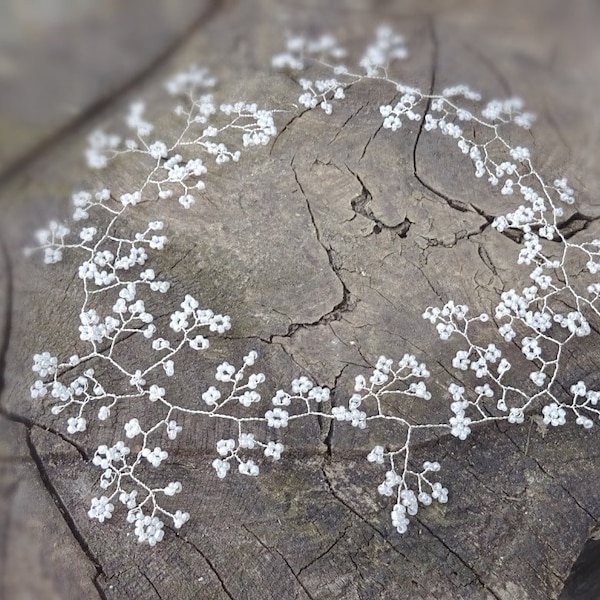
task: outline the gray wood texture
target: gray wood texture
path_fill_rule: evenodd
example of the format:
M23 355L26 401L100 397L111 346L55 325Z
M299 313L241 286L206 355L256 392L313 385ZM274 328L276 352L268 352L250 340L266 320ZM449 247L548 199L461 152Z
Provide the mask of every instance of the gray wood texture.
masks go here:
M284 43L284 31L333 32L358 54L379 22L388 22L406 36L412 57L398 71L407 83L430 90L465 81L488 97L521 96L540 119L524 138L544 176L566 175L575 189L587 230L600 238L600 171L596 163L600 147L600 3L591 1L471 2L464 0L417 2L363 0L334 2L231 1L197 4L176 3L169 26L160 9L114 7L110 29L141 23L156 33L155 44L146 39L129 62L114 75L100 52L77 77L83 89L70 122L51 100L42 127L22 144L10 145L11 135L3 136L0 157L8 169L1 193L0 344L0 596L11 600L42 599L372 600L542 600L559 598L573 564L600 515L598 435L570 425L542 436L535 425L482 427L464 442L434 435L422 441L423 458L439 457L452 498L447 506L420 511L405 536L397 536L389 521L390 504L375 492L381 474L363 459L379 435L310 421L286 433L287 457L254 479L234 475L218 481L211 466L215 442L224 434L211 423L184 422L184 435L170 451L168 470L186 486L178 501L193 515L180 533L170 529L155 551L137 544L120 517L102 526L87 517L90 496L97 493L98 472L89 462L95 435L110 435L107 425L73 439L43 404L29 399L31 354L42 349L69 356L77 336L75 317L81 299L71 258L50 269L21 254L33 231L60 214L67 216L70 192L106 182L116 195L126 191L138 175L132 162L92 176L80 158L85 136L94 125L116 128L130 99L144 95L157 115L162 107L156 90L166 75L193 62L209 65L220 78L223 96L283 105L298 95L293 81L264 67ZM472 176L472 166L446 141L407 124L397 136L380 129L379 105L395 98L387 87L356 85L330 118L314 110L296 118L280 116L278 137L270 148L247 152L238 166L208 174L206 199L187 213L158 205L140 207L140 219L165 218L171 243L159 263L179 292L161 312L163 326L183 293L191 292L205 305L231 315L234 327L211 351L215 362L258 349L263 370L276 387L305 372L322 385L335 386L334 404L344 402L357 372L365 372L379 356L416 352L431 366L434 397L426 411L444 406L444 366L452 355L420 317L425 306L450 298L489 311L503 285L515 285L515 242L490 230L488 220L510 204ZM598 382L598 335L592 335L572 354L567 377ZM191 358L177 380L182 397L191 402L211 374ZM30 58L44 69L62 69L58 54L36 50ZM19 102L3 110L2 121L18 126ZM412 419L427 418L420 406L406 408ZM198 23L181 44L191 14ZM123 352L135 358L136 345L124 341ZM110 72L110 82L100 85L102 73ZM128 408L117 416L125 423Z

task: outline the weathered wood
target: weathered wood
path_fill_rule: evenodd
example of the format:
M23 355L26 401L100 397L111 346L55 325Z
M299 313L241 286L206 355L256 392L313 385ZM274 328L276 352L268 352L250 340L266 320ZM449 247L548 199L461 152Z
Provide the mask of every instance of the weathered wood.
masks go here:
M0 175L7 176L38 153L61 143L60 137L85 119L87 123L116 94L122 93L150 69L154 71L199 22L207 20L214 3L206 1L175 0L167 5L153 0L129 1L126 6L110 0L101 4L79 0L54 0L42 3L7 0L3 2L0 29L2 52L0 60L0 84L3 90L0 99Z
M76 340L75 315L81 296L73 276L77 261L66 256L63 265L45 269L20 254L35 228L62 212L71 189L97 180L81 168L79 141L67 140L32 167L33 178L21 178L3 190L1 231L14 273L14 303L2 409L28 426L6 425L16 438L0 447L9 467L0 482L7 490L1 501L15 523L28 523L25 533L9 525L0 586L17 599L47 583L48 562L20 589L13 566L30 543L35 556L51 556L76 594L51 586L48 597L215 599L402 599L527 600L557 599L571 568L599 515L597 432L566 426L542 436L535 426L481 428L463 443L450 436L425 438L419 450L422 458L443 457L443 478L453 495L448 505L421 511L403 537L389 523L390 504L375 492L383 474L364 461L378 434L309 421L285 434L290 451L281 464L265 464L259 479L231 476L220 482L211 467L215 442L227 431L210 423L184 421L184 434L170 450L170 478L185 483L179 501L193 516L180 533L170 529L155 551L140 545L116 520L103 526L88 520L89 497L97 491L98 471L86 461L99 440L117 440L120 433L92 424L89 436L69 438L44 404L28 399L31 354L42 349L69 356ZM313 110L294 119L282 114L277 138L270 149L248 152L234 169L208 173L206 200L187 213L154 204L140 207L140 223L159 216L167 221L170 244L156 271L168 272L176 291L156 322L164 327L183 294L190 291L204 304L231 315L234 325L226 340L213 344L213 363L257 348L262 356L261 369L277 387L305 371L321 385L337 386L333 401L339 405L351 390L353 377L381 354L398 357L407 351L418 353L431 366L433 401L405 407L411 418L420 419L445 405L443 367L451 353L420 319L423 308L449 298L489 311L500 288L515 281L515 242L489 231L486 217L504 212L510 203L473 178L472 168L446 140L420 134L419 125L406 124L398 136L380 130L379 105L394 100L394 89L357 84L330 117ZM311 32L332 31L359 53L381 19L406 35L412 56L400 69L406 82L429 90L464 81L490 97L520 94L541 117L526 141L545 176L566 175L578 191L578 210L592 218L599 216L600 173L591 159L598 153L597 112L600 94L597 2L515 2L344 2L326 7L310 1L283 4L264 1L230 3L174 57L175 67L202 60L218 72L224 96L284 106L299 93L292 80L263 68L282 44L285 28ZM191 404L212 376L212 369L191 357L183 363L176 393ZM566 384L598 371L598 337L593 336L573 355ZM99 174L117 195L128 190L139 175L132 160ZM157 115L161 109L157 77L138 87ZM118 103L101 120L117 128L123 107ZM134 339L120 343L123 356L138 358ZM58 559L47 552L59 535L67 541ZM123 406L118 416L120 424L135 413ZM174 127L169 116L158 120L163 131ZM587 225L600 238L598 219ZM55 502L69 514L60 521ZM34 490L21 504L17 493Z
M29 452L28 443L30 434L26 426L11 422L0 415L0 538L1 542L0 559L1 594L3 598L12 599L38 598L46 600L61 600L69 598L102 598L94 583L98 568L85 554L69 526L69 522L60 511L48 489L51 484L44 480Z

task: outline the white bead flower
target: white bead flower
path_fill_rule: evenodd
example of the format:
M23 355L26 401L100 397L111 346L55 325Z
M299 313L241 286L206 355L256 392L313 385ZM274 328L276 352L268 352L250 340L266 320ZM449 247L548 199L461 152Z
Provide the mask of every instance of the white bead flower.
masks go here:
M34 235L45 264L61 262L65 253L77 254L73 276L84 300L75 313L82 350L66 361L45 352L33 355L36 378L29 390L32 400L50 400L53 415L64 413L69 435L87 430L89 414L104 422L103 428L125 411L125 437L137 439L131 449L122 442L98 446L91 462L102 471L97 483L107 494L93 499L88 515L101 522L112 517L114 497L126 506L138 540L153 546L164 537L163 514L178 530L189 518L189 513L161 506L160 502L181 492L181 482L151 484L143 480L149 464L159 468L169 455L158 444L158 438L176 440L183 427L177 423L198 417L218 421L233 438L216 441L217 457L212 464L219 479L232 470L251 477L259 474L259 465L244 455L253 450L279 461L284 444L264 439L264 426L279 430L304 417L361 428L372 427L372 439L395 428L397 439L380 441L367 455L368 463L386 464L385 480L376 489L385 497L397 497L390 516L395 529L403 534L420 506L447 502L448 490L430 477L441 468L437 461L425 461L421 471L415 471L423 430L466 439L474 426L494 420L523 423L526 411L541 409L544 424L559 427L572 413L577 425L589 430L600 413L600 390L589 389L590 381L565 381L565 362L575 344L596 331L600 293L600 241L589 238L591 229L569 231L575 194L564 177L546 181L532 163L530 149L514 145L504 131L511 124L529 129L533 121L520 99L492 100L477 109L481 96L463 84L428 93L393 79L392 62L407 55L404 39L388 27L382 27L360 60L358 72L338 62L347 53L329 34L313 39L289 37L285 52L272 59L276 68L306 69L312 79L299 78L299 105L331 115L350 89L356 94L361 85L388 86L393 102L379 106L381 128L395 132L404 125L414 130L422 119L422 132L446 137L447 149L471 164L475 177L490 184L503 200L490 235L504 234L516 243L513 263L529 268L502 271L516 279L513 289L501 290L493 313L497 323L492 326L488 313L468 316L468 307L453 300L422 312L441 340L458 342L446 355L464 385L450 384L448 403L441 397L434 407L446 407L444 415L419 413L419 426L413 423L412 407L432 397L424 381L431 373L413 354L405 354L398 363L381 355L370 373L354 375L354 390L347 395L341 370L335 406L328 408L333 392L300 374L287 387L264 399L258 391L267 378L252 368L259 355L251 349L238 367L222 359L214 374L220 388L204 386L200 404L178 403L176 387L163 384L186 364L181 355L209 348L211 334L222 335L231 329L231 317L200 308L197 300L188 293L178 309L166 314L159 308L177 303L156 295L169 293L171 282L157 278L158 269L168 269L168 262L151 263L168 242L163 221L147 220L154 200L189 210L192 219L203 215L203 191L218 175L203 176L217 164L230 169L248 149L266 145L276 136L275 110L236 100L219 104L210 92L216 81L204 67L194 67L169 79L167 92L177 97L173 110L181 130L166 142L151 136L153 129L143 102L133 102L126 117L127 137L97 130L91 133L85 156L91 168L103 168L123 154L130 155L133 176L140 175L139 184L112 193L108 190L75 192L72 197L75 232L55 221ZM443 348L436 377L444 376ZM199 380L205 382L206 368L198 366ZM153 402L152 411L140 412L146 401ZM102 365L97 374L86 363ZM564 389L570 389L571 399L563 400ZM139 362L124 362L123 353ZM470 295L458 285L457 294ZM534 363L523 370L522 360Z
M47 391L46 387L41 380L36 380L30 389L32 399L42 398L46 395Z
M157 385L153 384L149 390L149 401L155 402L164 398L165 394L165 388L161 387Z
M372 450L367 457L368 462L374 462L380 464L384 464L384 448L381 446L375 446Z
M178 481L176 482L170 482L163 490L165 495L169 496L173 496L176 494L180 493L182 489L182 484Z
M558 426L566 424L566 413L565 408L560 407L557 403L553 402L543 407L542 411L543 417L543 421L545 424L549 424L553 426Z
M231 329L231 324L230 317L226 315L220 315L215 315L211 320L209 326L209 330L212 332L216 332L222 334Z
M272 404L275 406L289 406L291 403L291 397L288 393L283 390L278 390L275 395L272 399Z
M187 512L182 512L181 510L177 510L173 516L173 524L176 529L180 529L190 518L190 514Z
M313 388L313 383L305 376L303 376L298 379L293 379L291 386L293 393L301 395L306 393Z
M433 484L432 489L431 496L435 499L442 504L447 503L448 499L448 492L447 488L443 487L441 483L437 482Z
M252 476L258 476L259 472L259 468L252 459L250 459L245 462L239 462L238 469L241 474Z
M278 429L287 427L288 423L289 413L281 408L275 408L270 410L265 413L265 418L269 427L277 428Z
M232 377L236 371L235 367L231 365L226 361L217 367L215 378L217 381L226 382L232 381Z
M449 419L449 422L451 426L451 432L454 436L459 438L461 440L465 440L468 436L470 434L471 430L469 426L472 421L471 418L464 416L464 414L459 413Z
M125 434L127 438L132 438L138 435L142 432L139 422L137 418L131 418L124 426Z
M147 459L149 463L155 467L159 467L162 462L168 458L168 453L159 447L155 447L153 451L148 448L143 448L141 455Z
M256 444L255 436L251 433L241 433L238 439L238 446L241 448L253 449Z
M266 446L264 450L264 455L267 457L271 457L275 460L279 460L284 449L283 444L274 442L273 441L269 441Z
M41 377L45 377L49 375L53 375L56 371L58 363L58 358L51 356L49 352L44 352L40 354L35 354L33 357L33 365L32 370L38 373Z
M133 490L129 493L123 491L119 496L119 501L125 505L129 510L134 509L137 505L137 494L138 494L137 490Z
M235 447L235 440L231 439L223 439L218 441L216 447L217 447L217 451L221 456L226 457L234 451Z
M406 516L406 508L400 504L396 504L393 508L391 515L392 524L400 535L406 532L409 524L409 520Z
M221 392L214 387L215 386L210 386L202 395L203 401L209 406L215 406L218 402L221 397Z
M69 434L73 434L86 431L87 426L87 422L85 418L81 417L72 417L67 420L68 425L67 430Z
M215 469L218 477L222 479L226 476L231 467L230 463L222 460L223 459L215 459L212 463L213 468Z
M253 390L249 390L244 392L239 398L239 401L243 406L248 407L255 403L260 402L261 398L260 394Z
M139 543L147 543L151 546L155 546L157 542L161 541L164 536L164 523L157 517L145 516L140 512L135 522L135 534L137 535Z
M182 431L182 426L179 426L175 420L171 420L166 424L167 431L167 435L170 440L176 439L178 434Z
M114 510L114 505L109 502L109 498L106 496L92 498L90 510L88 512L89 519L96 519L102 524L106 519L110 519Z
M326 402L330 400L330 389L326 387L316 386L310 390L308 394L308 398L313 399L318 403Z

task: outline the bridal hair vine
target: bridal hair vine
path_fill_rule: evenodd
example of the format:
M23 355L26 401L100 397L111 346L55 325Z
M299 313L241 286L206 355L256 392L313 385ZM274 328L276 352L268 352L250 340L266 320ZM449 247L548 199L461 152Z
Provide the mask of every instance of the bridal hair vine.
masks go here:
M217 103L214 92L217 81L206 68L194 67L173 77L166 84L180 128L175 135L156 137L143 102L132 103L125 120L127 136L93 131L85 155L90 169L101 169L125 156L135 161L142 176L137 187L115 197L109 189L74 193L72 225L50 222L48 229L37 232L37 246L29 251L43 253L45 264L59 263L66 251L81 257L76 273L84 300L78 315L79 353L62 359L44 350L34 355L31 398L50 403L52 415L66 415L66 431L73 436L86 431L93 419L113 424L114 442L99 444L91 461L101 470L99 494L90 501L89 517L104 523L121 502L139 540L153 546L163 538L166 519L180 529L191 515L172 505L183 484L172 480L155 486L156 475L146 476L168 462L168 448L193 418L222 421L234 428L235 436L217 441L213 466L218 479L235 472L257 477L264 459L279 460L285 450L280 431L301 419L332 419L363 430L384 422L395 437L376 444L364 459L387 469L377 492L392 497L391 520L398 533L404 533L420 506L448 502L448 489L438 476L441 464L433 457L415 457L419 434L431 431L465 440L476 425L493 422L523 423L528 413L536 414L540 426L562 426L569 418L588 430L600 414L600 393L584 380L566 382L567 348L590 335L600 322L600 239L574 238L564 229L575 194L564 177L548 181L535 169L529 148L511 145L504 132L507 127L531 128L534 118L517 98L482 103L480 94L463 84L428 94L390 77L390 66L408 57L404 38L388 27L381 27L354 70L343 64L348 52L329 34L313 40L290 35L285 51L271 59L273 68L289 72L300 87L296 110L319 110L331 115L352 85L388 86L399 100L379 106L383 135L396 136L407 121L417 122L422 132L454 139L460 160L471 161L474 175L514 202L514 210L492 220L495 231L516 241L515 263L527 271L530 286L502 290L493 314L471 314L468 307L450 299L442 306L423 307L423 315L443 341L451 338L462 347L449 358L448 370L455 369L457 381L447 381L447 412L430 415L430 422L416 422L402 414L402 402L428 403L432 396L425 383L430 375L427 366L411 353L394 360L381 355L370 373L356 376L352 396L332 407L330 390L303 376L265 397L266 375L257 369L258 353L252 349L238 365L225 361L215 367L213 384L206 387L192 405L180 403L173 381L178 376L177 358L186 353L206 354L213 338L231 330L230 317L202 307L191 294L182 295L163 332L149 306L160 306L160 295L172 294L170 282L156 273L151 258L166 246L168 224L156 219L131 233L135 208L157 200L191 211L202 201L208 169L232 168L248 151L269 145L277 134L277 109L262 108L250 102ZM124 357L118 342L134 335L146 352ZM308 69L320 77L301 77ZM477 385L459 385L467 377Z

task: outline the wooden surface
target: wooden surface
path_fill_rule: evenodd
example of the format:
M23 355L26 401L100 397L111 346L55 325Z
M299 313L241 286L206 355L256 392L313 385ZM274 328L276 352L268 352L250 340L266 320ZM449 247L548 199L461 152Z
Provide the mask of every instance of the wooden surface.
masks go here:
M5 0L0 9L0 146L0 177L12 175L25 163L61 144L61 136L88 122L116 96L133 87L148 73L155 71L198 26L206 23L215 4L205 0L176 0L166 3L154 0L128 0L126 9L116 0L99 3L88 0Z
M233 1L218 3L179 47L190 7L172 9L179 16L110 85L124 88L99 110L85 112L107 89L96 81L106 64L100 55L78 104L79 121L64 135L51 136L69 127L54 103L36 140L52 139L5 181L1 191L0 348L1 384L0 457L0 597L19 600L28 598L353 600L388 599L538 600L559 598L573 564L600 515L598 433L567 426L542 437L533 426L481 428L464 443L449 437L427 439L421 451L441 457L452 500L446 507L421 511L404 537L397 536L389 522L390 504L375 492L380 474L364 460L377 435L334 426L332 433L313 421L288 434L289 456L256 479L233 476L220 482L210 467L218 434L207 423L189 422L169 459L170 474L186 484L180 500L193 517L179 534L170 529L155 551L137 544L118 518L102 526L87 519L90 495L96 495L98 472L83 458L94 452L93 435L71 439L42 403L29 400L31 354L45 348L62 356L72 354L80 295L72 275L76 262L46 269L21 254L33 231L58 214L67 215L70 192L98 182L81 164L82 141L92 126L116 127L127 103L137 95L152 97L167 73L196 61L211 66L221 79L223 95L283 105L298 94L295 83L264 68L283 43L285 30L334 33L358 53L382 20L406 35L412 57L401 68L405 82L429 90L464 81L492 98L520 95L540 117L527 141L544 176L566 175L578 193L578 210L592 219L599 216L600 86L599 2L402 2L350 1L333 3ZM389 89L357 85L330 118L316 111L278 122L280 133L272 148L247 153L232 177L215 173L208 181L207 201L189 213L165 210L171 244L161 260L179 293L192 292L204 304L231 315L234 326L223 343L215 345L215 361L256 348L264 356L261 368L277 387L305 371L321 385L338 386L334 401L341 403L351 389L353 377L381 354L400 357L406 351L417 352L432 366L434 394L443 406L442 364L450 355L419 317L424 307L449 297L489 311L501 287L514 280L514 242L489 230L484 215L499 215L508 205L472 176L472 170L445 141L408 126L397 136L380 130L379 104L393 101ZM598 362L598 336L580 347L569 365L569 377L594 379ZM182 369L181 394L192 398L209 376L191 362ZM101 173L117 195L134 182L135 169ZM168 61L139 76L166 47L177 48ZM146 27L162 29L161 12L145 11ZM28 142L5 162L26 155L38 142ZM599 220L591 220L586 231L600 237ZM20 115L6 111L5 117L16 124Z

